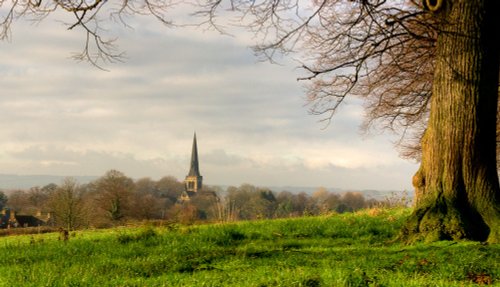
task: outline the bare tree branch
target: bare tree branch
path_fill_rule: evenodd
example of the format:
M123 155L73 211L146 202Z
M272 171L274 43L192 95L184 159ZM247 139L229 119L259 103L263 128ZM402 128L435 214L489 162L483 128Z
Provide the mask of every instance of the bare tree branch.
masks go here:
M123 20L123 15L151 15L164 24L168 26L173 26L172 22L167 18L167 13L176 3L172 0L144 0L136 1L122 0L113 2L104 0L50 0L46 1L38 0L14 0L11 2L4 0L0 0L0 12L5 11L5 13L0 13L0 39L9 39L12 23L21 18L33 21L40 21L52 13L61 10L74 16L75 21L71 23L67 24L69 30L78 30L75 28L81 28L85 36L84 46L81 52L74 55L73 58L79 61L87 61L98 68L103 69L103 65L110 63L121 62L124 58L124 53L117 50L116 41L115 37L107 35L107 31L101 28L103 21L106 17L119 19L121 23L127 26L126 21Z
M328 122L347 97L353 96L365 99L366 120L362 128L367 131L375 124L400 134L401 138L397 144L401 147L402 155L409 156L408 150L418 150L421 127L427 120L431 92L435 43L437 35L435 20L423 11L419 1L413 0L390 1L382 0L368 0L346 1L339 0L291 1L266 1L220 0L207 2L203 16L208 17L211 25L217 25L217 15L229 7L236 12L240 12L241 22L262 39L261 44L255 47L256 52L272 61L276 54L297 53L302 60L302 67L306 74L298 79L307 82L308 93L307 97L311 114L322 116L322 121ZM414 157L418 159L418 152L414 152Z

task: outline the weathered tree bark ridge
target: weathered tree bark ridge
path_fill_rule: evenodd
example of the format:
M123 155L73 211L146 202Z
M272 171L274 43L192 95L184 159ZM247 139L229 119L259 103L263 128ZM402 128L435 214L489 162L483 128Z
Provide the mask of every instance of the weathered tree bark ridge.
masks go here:
M499 5L497 0L444 0L442 1L425 1L429 5L439 5L438 9L430 9L442 22L437 44L437 54L431 102L431 112L427 129L422 140L422 160L420 168L413 179L417 200L415 210L403 230L402 237L408 241L422 240L429 241L448 239L456 240L461 239L484 240L500 243L500 191L496 166L496 116L497 112L500 47L495 41L500 23L498 15Z

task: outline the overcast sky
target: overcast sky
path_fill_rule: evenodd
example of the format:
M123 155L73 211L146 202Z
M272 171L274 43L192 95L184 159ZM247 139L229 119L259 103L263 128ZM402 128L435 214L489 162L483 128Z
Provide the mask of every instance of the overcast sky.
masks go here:
M0 42L0 173L7 174L91 175L100 176L110 169L117 169L134 178L149 177L157 179L170 174L182 180L188 171L193 133L197 134L201 172L207 184L228 185L253 184L259 186L320 186L353 189L411 190L411 178L418 165L400 158L393 146L394 136L377 134L362 136L359 129L364 110L354 99L343 106L326 129L320 118L308 114L303 83L295 81L302 74L293 60L282 59L281 65L258 62L249 46L251 39L244 35L225 36L192 28L170 29L146 17L129 22L133 29L110 26L118 37L119 48L127 52L126 62L105 66L110 71L101 71L86 63L77 63L69 57L82 48L84 35L76 31L69 31L57 21L57 17L51 17L36 26L24 21L14 23L11 41Z

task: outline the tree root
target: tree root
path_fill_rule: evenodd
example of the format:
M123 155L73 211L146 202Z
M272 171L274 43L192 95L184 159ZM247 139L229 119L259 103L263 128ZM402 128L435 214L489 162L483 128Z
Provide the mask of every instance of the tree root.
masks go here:
M470 208L466 208L448 203L443 200L438 200L432 204L418 208L412 213L403 227L399 239L409 244L421 241L427 242L431 242L443 240L468 240L485 241L489 236L493 242L498 239L498 229L495 231L496 235L491 233L489 228L479 214Z

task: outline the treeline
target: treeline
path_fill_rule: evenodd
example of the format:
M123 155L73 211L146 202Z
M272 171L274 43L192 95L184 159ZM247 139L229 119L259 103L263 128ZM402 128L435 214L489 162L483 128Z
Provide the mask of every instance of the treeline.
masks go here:
M166 220L174 222L191 223L198 221L214 221L221 222L228 221L291 217L322 214L334 212L340 213L353 211L378 205L394 205L407 204L400 200L387 199L382 202L365 198L361 193L349 192L341 194L333 193L321 188L312 194L283 191L276 193L266 188L260 188L249 184L223 189L219 187L207 187L187 201L179 201L185 185L174 177L168 176L156 181L149 178L134 180L115 170L110 170L106 174L94 181L87 184L80 184L73 179L68 178L58 185L50 184L43 187L34 187L28 190L19 190L11 191L8 196L0 191L0 208L9 208L18 214L31 215L50 214L50 224L71 230L81 228L100 228L126 224L130 222L146 220Z

